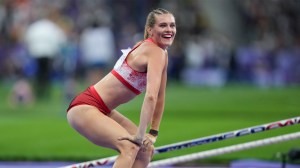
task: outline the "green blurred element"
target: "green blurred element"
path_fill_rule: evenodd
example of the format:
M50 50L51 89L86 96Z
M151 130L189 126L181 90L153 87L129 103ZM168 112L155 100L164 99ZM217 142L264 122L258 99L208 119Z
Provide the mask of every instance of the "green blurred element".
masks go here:
M299 98L300 96L300 87L260 89L248 86L228 86L221 88L187 87L175 84L168 84L165 111L156 147L168 144L212 135L268 123L299 116L300 108ZM68 124L66 118L66 111L69 100L64 100L63 86L56 86L49 101L37 101L33 106L24 106L14 107L10 106L6 98L9 94L11 87L8 85L1 85L0 92L3 101L0 101L0 129L1 133L0 144L0 160L6 161L27 160L47 161L51 160L84 161L98 159L118 154L114 151L96 146L85 139L71 128ZM200 161L204 163L214 162L215 163L227 163L231 160L249 158L273 160L280 159L275 157L276 153L280 152L285 153L294 147L300 147L300 140L294 140L286 142L247 150L224 155L217 156ZM227 146L294 132L299 131L300 124L294 126L290 126L260 133L255 134L185 149L162 154L155 155L154 160L177 156ZM143 94L133 101L127 104L120 106L118 110L137 123L143 99ZM78 92L86 88L81 85L78 89Z

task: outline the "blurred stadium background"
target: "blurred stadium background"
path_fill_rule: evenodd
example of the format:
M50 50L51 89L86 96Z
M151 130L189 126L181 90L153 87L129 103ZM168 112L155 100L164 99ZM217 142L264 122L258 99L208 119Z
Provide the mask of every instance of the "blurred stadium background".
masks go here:
M114 155L112 151L95 147L77 134L69 127L65 119L65 110L72 97L96 79L101 78L102 74L108 72L121 54L120 49L131 47L142 38L146 16L150 10L160 7L167 9L175 15L177 24L177 35L173 46L169 48L169 80L167 94L166 112L157 146L234 130L299 116L300 106L299 100L300 92L300 1L295 0L170 0L20 0L0 0L0 132L0 161L81 161L92 160ZM248 159L266 160L281 163L289 150L299 148L300 140L295 140L276 145L219 156L186 164L185 166L217 165L228 166L234 161ZM31 47L34 38L29 38L28 30L33 23L42 19L46 19L61 30L56 37L49 31L54 30L48 27L33 32L49 33L55 41L46 41L46 51L39 51L49 62L49 80L35 77L40 75L39 62L34 55L37 51ZM158 159L195 152L282 134L299 131L299 125L276 130L209 145L158 156L153 159ZM136 122L142 97L119 109ZM104 54L97 64L91 64L86 58L86 48L90 51L96 48L95 53ZM94 42L85 33L97 28L92 37L105 37L104 41ZM40 89L36 84L44 86ZM287 158L286 162L293 162ZM300 163L294 160L293 164ZM91 40L93 45L88 45ZM38 33L33 36L38 37Z

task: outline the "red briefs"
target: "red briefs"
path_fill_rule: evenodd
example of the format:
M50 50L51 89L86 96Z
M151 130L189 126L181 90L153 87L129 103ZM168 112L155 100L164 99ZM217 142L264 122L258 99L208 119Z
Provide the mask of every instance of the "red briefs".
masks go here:
M99 111L106 115L108 115L111 111L105 104L100 96L95 89L94 86L91 86L74 98L70 104L67 110L67 112L73 107L79 105L89 105L94 106L99 109Z

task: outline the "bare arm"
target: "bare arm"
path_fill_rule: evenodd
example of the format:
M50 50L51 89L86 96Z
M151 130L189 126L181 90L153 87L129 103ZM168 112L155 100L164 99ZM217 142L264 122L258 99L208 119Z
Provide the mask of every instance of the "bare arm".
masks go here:
M161 84L163 80L165 66L167 57L166 56L164 51L160 49L156 48L155 48L148 54L147 75L147 86L145 95L141 111L139 127L138 126L138 131L136 137L139 139L143 139L144 136L147 128L153 116L154 112L157 107L157 102L161 103L161 99L162 94L159 94L159 93L161 89ZM159 111L156 115L158 116Z
M154 130L159 130L160 123L163 115L165 103L165 93L167 81L167 66L168 62L167 60L164 68L162 77L160 90L159 93L158 98L155 109L152 119L151 123L151 127L150 128Z

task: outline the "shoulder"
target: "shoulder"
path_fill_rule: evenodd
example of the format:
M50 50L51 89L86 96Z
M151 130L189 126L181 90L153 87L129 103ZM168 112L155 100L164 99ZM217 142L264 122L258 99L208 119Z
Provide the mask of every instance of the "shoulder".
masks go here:
M145 42L141 44L140 48L144 56L145 55L149 57L157 57L164 58L167 54L166 50L164 50L155 44L150 42Z

